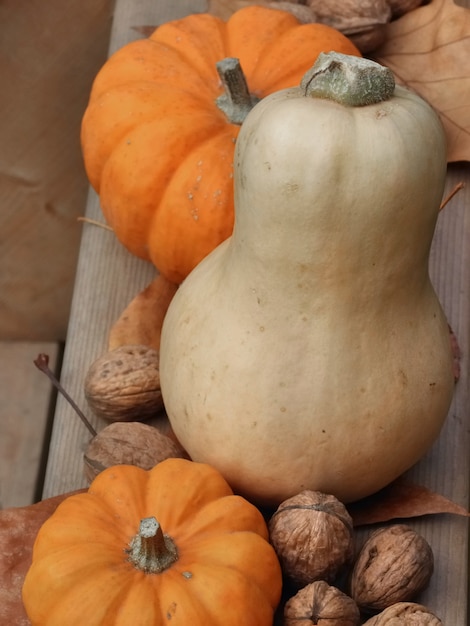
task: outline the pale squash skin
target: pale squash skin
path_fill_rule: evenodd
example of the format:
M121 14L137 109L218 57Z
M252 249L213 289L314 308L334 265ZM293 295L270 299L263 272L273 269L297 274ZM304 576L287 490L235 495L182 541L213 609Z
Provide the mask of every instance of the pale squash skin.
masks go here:
M235 227L232 237L210 254L188 277L172 300L163 326L160 360L161 385L166 409L176 436L194 460L206 462L219 469L234 489L254 501L274 505L304 489L321 490L347 503L376 492L420 460L438 436L451 404L454 385L448 324L428 275L428 258L443 191L446 169L445 139L439 118L422 99L398 86L390 101L354 108L305 95L300 88L287 89L266 98L253 109L242 126L235 154Z

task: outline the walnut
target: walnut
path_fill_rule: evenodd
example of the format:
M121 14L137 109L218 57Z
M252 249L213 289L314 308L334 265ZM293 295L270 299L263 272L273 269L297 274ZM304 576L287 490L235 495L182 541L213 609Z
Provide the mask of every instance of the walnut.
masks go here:
M159 364L159 353L155 349L144 346L121 346L98 358L91 366L87 374L84 385L85 395L90 407L97 416L109 421L128 421L145 420L163 410L163 401L160 387Z
M284 572L292 581L303 586L317 580L331 582L346 563L351 561L353 553L353 529L352 520L344 505L333 496L313 491L306 490L282 502L269 521L270 537Z
M135 465L144 469L148 470L164 459L173 457L180 458L187 458L185 451L175 442L154 427L140 422L115 422L105 427L91 440L84 454L85 475L89 483L102 471L108 467L120 464L126 464Z
M360 622L360 612L354 600L335 587L330 585L325 581L316 581L304 587L294 596L287 601L284 608L284 626L358 626Z
M392 12L387 0L363 0L359 2L355 0L307 0L307 4L315 14L317 21L328 25L338 30L351 39L363 54L370 52L379 46L385 40L385 33L384 26L392 19Z
M419 604L408 602L401 602L392 605L377 615L365 622L363 626L443 626L441 621L437 616L424 606Z
M340 31L351 40L364 55L371 52L380 46L386 39L386 25L391 21L420 6L424 0L363 0L359 2L355 0L295 0L285 1L273 0L267 5L288 11L303 23L316 22L328 25Z
M403 524L395 524L375 531L368 538L361 549L354 565L351 577L351 594L362 611L370 611L381 610L393 604L412 600L421 591L427 587L433 572L434 562L432 549L424 538L410 527Z
M290 12L302 23L311 23L317 21L315 14L311 8L301 3L294 0L286 1L278 0L274 0L267 3L267 6L273 8Z
M392 19L395 19L401 16L410 11L414 10L423 4L424 0L387 0L392 12Z

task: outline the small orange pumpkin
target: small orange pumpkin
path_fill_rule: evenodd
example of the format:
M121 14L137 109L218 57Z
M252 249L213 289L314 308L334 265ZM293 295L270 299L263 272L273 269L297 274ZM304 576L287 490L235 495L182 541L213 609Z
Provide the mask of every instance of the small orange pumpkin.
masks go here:
M26 576L23 588L24 606L33 626L158 626L170 623L174 626L271 626L275 609L280 599L282 579L278 560L268 538L266 523L257 508L233 492L219 473L210 466L181 459L167 459L148 472L135 466L121 465L104 470L93 482L87 492L72 496L63 501L41 528L35 541L31 566Z
M360 52L342 33L320 23L300 24L294 16L286 11L251 5L234 13L227 22L209 14L192 15L161 25L148 39L131 42L112 55L97 75L83 120L81 138L85 166L91 184L99 195L103 213L120 241L135 255L151 261L166 278L179 284L201 259L231 234L233 226L233 154L241 120L234 123L215 102L225 89L215 64L228 57L238 58L244 74L249 94L256 100L283 88L297 85L304 74L313 64L320 52L333 50L359 56Z

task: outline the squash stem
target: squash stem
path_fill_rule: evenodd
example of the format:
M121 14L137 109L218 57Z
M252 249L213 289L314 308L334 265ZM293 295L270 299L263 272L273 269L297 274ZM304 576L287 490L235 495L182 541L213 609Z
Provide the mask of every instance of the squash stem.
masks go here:
M217 98L216 103L219 109L224 112L231 123L241 125L249 112L260 99L250 94L244 74L239 61L237 58L227 57L215 65L224 87L225 93Z
M139 531L131 541L129 547L126 551L130 562L138 569L146 573L160 573L169 568L178 558L178 554L176 546L171 538L163 532L160 525L155 517L149 517L141 520L140 524Z
M395 81L393 73L390 69L369 59L333 52L320 53L314 65L303 77L300 85L307 96L332 100L342 105L354 107L372 105L389 99L394 95Z

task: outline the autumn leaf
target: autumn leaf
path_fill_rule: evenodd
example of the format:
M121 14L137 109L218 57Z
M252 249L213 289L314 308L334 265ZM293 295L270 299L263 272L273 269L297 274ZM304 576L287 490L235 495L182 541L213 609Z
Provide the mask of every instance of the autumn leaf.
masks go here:
M447 135L449 162L470 160L470 9L457 6L452 0L434 0L430 3L414 10L386 26L386 41L374 54L374 59L390 68L394 73L398 82L412 89L431 104L439 113Z
M0 624L19 626L30 626L30 622L24 610L21 593L24 578L31 564L33 545L40 527L52 514L60 503L67 497L83 491L79 490L73 492L49 498L38 503L22 507L9 508L0 511L0 549L2 557L0 561Z
M451 514L470 517L470 513L464 507L425 487L408 482L403 477L395 481L385 488L369 497L348 505L348 510L353 520L354 526L358 526L381 523L396 519L414 518L428 515L443 514Z
M170 282L161 275L157 276L146 288L136 295L110 329L108 340L108 350L112 350L121 346L136 345L144 345L159 350L161 329L167 309L177 289L176 285Z

